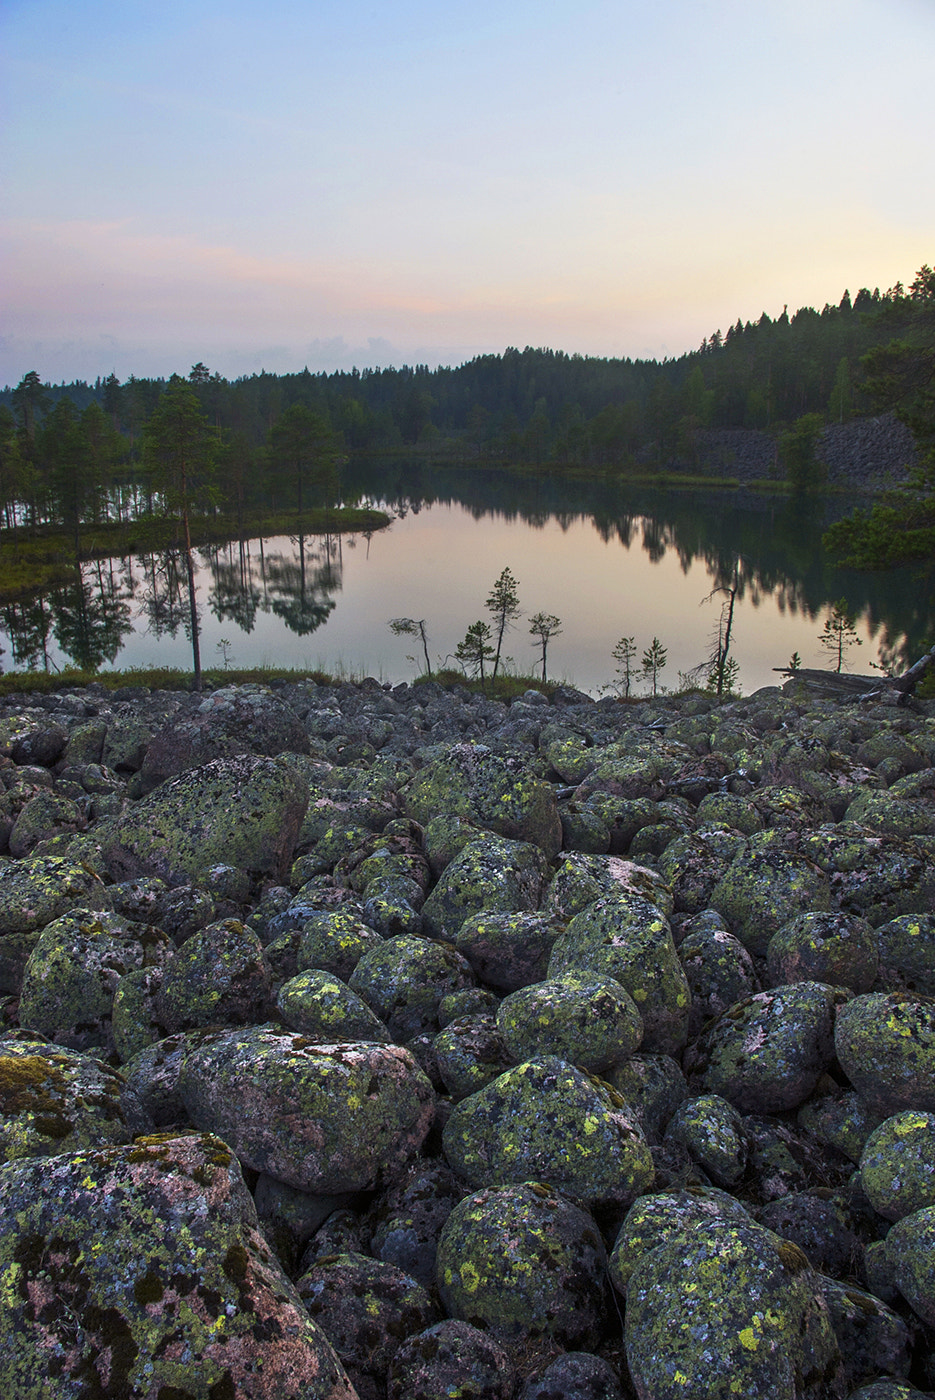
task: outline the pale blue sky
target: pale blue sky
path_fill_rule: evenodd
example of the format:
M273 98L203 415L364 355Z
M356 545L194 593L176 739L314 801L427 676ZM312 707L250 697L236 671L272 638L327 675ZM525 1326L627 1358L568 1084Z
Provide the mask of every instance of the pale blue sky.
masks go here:
M935 262L935 3L931 0L643 0L537 0L371 3L367 0L90 1L0 0L2 82L0 383L14 383L30 368L46 379L183 372L197 359L226 374L410 362L457 363L475 354L529 344L600 355L676 356L736 319L839 300L843 290L909 280L922 262Z

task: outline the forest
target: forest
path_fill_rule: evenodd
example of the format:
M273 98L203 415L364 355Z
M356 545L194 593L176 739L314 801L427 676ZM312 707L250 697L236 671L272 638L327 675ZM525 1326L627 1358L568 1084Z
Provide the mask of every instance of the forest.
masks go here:
M900 404L885 355L899 335L932 319L934 278L924 266L911 286L844 294L838 303L731 325L706 337L697 350L663 361L597 358L528 347L477 357L455 368L420 365L319 373L259 374L228 380L201 363L167 380L109 375L91 383L47 384L33 370L0 392L0 527L55 527L74 530L77 548L79 523L127 521L192 509L236 516L343 504L341 464L348 459L403 454L417 459L638 476L661 470L704 471L700 448L708 429L760 429L776 437L779 463L793 484L808 484L819 428ZM165 440L167 407L185 402L190 459L180 478Z

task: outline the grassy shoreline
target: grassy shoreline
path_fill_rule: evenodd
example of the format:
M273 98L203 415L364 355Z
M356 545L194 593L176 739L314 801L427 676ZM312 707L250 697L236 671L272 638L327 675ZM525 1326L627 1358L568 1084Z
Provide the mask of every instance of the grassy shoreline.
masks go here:
M44 526L31 533L22 528L0 530L0 603L10 602L36 592L70 583L75 576L75 536L61 527ZM195 547L283 534L363 533L388 527L391 518L382 511L360 508L329 509L321 508L305 510L300 517L295 511L245 515L241 521L229 514L191 518L192 541ZM177 520L150 516L130 523L116 522L82 526L79 531L80 560L84 561L151 552L179 546L179 529Z

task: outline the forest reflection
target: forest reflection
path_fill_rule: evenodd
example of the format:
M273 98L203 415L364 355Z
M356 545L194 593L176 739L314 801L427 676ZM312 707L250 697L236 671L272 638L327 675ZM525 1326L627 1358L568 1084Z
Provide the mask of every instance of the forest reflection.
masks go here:
M397 518L369 561L371 538L335 535L237 539L198 552L198 604L205 632L234 634L240 647L255 632L254 654L272 648L277 664L303 665L303 652L271 629L272 621L296 638L308 638L323 629L338 638L344 660L353 665L359 655L383 654L387 617L419 607L429 614L441 653L451 650L466 622L478 615L495 573L508 562L521 577L524 607L546 606L563 615L569 664L587 686L586 669L606 680L608 663L594 660L596 649L605 657L621 632L639 630L639 610L659 587L660 565L686 579L683 598L673 596L661 625L692 630L690 664L698 660L710 614L698 619L702 595L732 590L749 611L771 604L760 631L778 614L803 620L799 646L813 645L817 619L842 597L877 647L877 664L898 665L930 645L931 589L909 569L879 576L833 568L821 546L822 533L833 519L853 509L853 498L806 503L782 496L708 488L689 491L630 486L619 480L511 473L409 463L349 464L341 482L345 501L378 505ZM173 549L81 564L69 585L0 607L6 668L49 670L68 663L90 670L115 663L129 641L189 638L190 621L183 554ZM574 556L574 587L565 579L558 604L546 596L562 550ZM626 573L630 596L613 592L621 575L598 544L617 559L643 557L638 583ZM486 542L495 534L512 551L497 559L491 578L478 576ZM598 636L594 614L597 601L613 636ZM428 584L422 551L430 546L438 552ZM357 557L345 588L345 552L357 549ZM402 592L417 578L423 591L415 600ZM432 517L407 530L404 522L424 514ZM571 654L573 637L589 654ZM769 666L785 662L786 653L770 656ZM341 627L325 627L337 611ZM860 669L873 659L864 649Z

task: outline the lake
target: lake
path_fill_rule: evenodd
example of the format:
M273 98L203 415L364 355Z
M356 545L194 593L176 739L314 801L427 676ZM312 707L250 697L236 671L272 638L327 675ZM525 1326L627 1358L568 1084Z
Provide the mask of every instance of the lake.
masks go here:
M862 644L849 650L846 668L860 671L896 655L913 659L924 647L931 608L928 590L908 570L881 577L832 568L821 548L821 530L848 505L820 504L818 517L783 497L732 491L628 488L615 483L392 463L348 467L343 480L344 498L368 501L394 516L390 528L365 536L252 539L197 553L203 666L281 665L396 681L412 679L422 667L418 639L393 636L387 622L394 617L425 619L433 667L449 661L470 623L489 618L484 602L505 566L514 574L524 615L507 635L504 651L517 671L538 670L538 651L528 631L532 613L557 614L564 630L549 645L548 674L595 694L614 680L613 647L622 636L632 636L640 653L657 637L668 652L661 683L671 689L712 651L726 585L738 581L731 645L744 692L778 681L774 671L798 651L804 666L833 666L818 640L833 602L845 597ZM190 667L180 560L169 554L83 564L81 584L0 609L4 669L75 664Z

